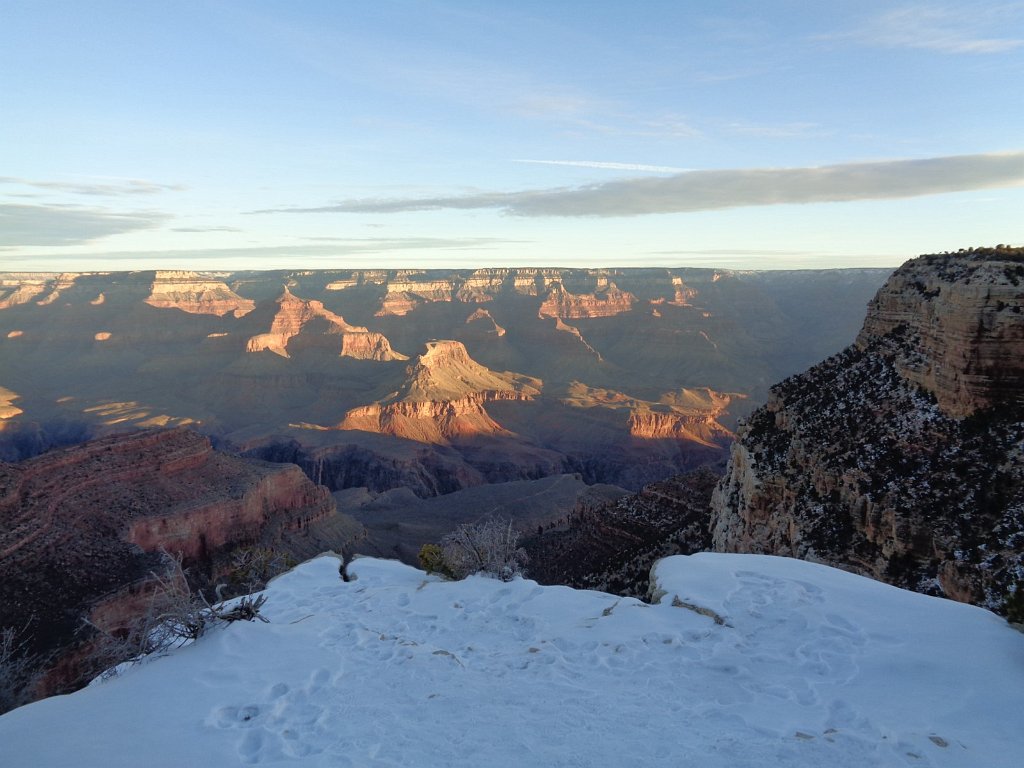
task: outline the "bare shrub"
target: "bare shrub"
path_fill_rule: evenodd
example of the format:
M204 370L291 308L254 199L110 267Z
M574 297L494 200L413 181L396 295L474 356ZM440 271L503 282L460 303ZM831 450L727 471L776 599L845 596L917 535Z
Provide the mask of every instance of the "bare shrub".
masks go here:
M269 621L260 612L267 599L266 595L248 595L229 602L220 601L211 604L200 591L191 591L180 557L174 557L164 553L168 566L164 574L152 574L155 583L145 612L123 627L111 632L86 622L100 633L91 659L97 673L105 677L116 675L118 666L126 662L135 663L147 657L163 655L174 649L199 639L215 626L236 621Z
M271 579L295 567L297 563L294 557L287 553L283 553L269 547L255 546L239 547L232 553L227 586L233 594L247 594L264 588Z
M19 631L11 627L0 629L0 715L33 699L30 693L31 686L43 665L42 660L38 655L28 652L28 626Z
M507 581L524 574L524 567L528 560L525 550L518 547L519 533L510 522L499 518L492 518L472 524L463 524L441 539L441 550L443 564L454 578L462 578L473 573L480 573Z

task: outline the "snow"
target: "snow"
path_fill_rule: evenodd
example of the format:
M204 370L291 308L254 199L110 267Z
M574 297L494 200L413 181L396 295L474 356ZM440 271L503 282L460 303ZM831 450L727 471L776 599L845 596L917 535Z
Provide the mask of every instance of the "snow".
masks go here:
M236 623L163 657L72 695L37 702L0 717L0 764L5 766L173 768L259 764L317 766L790 766L1019 766L1024 751L1024 636L982 609L919 595L816 564L766 556L703 554L661 560L654 576L664 595L656 606L601 593L482 578L447 583L391 560L359 559L349 568L359 579L342 583L335 557L319 557L272 582L264 611L272 623Z

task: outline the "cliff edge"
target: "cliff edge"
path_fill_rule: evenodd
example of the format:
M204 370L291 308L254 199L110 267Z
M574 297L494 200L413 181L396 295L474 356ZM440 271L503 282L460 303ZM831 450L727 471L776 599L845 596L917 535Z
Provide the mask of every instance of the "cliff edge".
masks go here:
M1013 614L1024 589L1024 349L1024 249L998 248L919 257L898 269L870 303L864 326L855 344L818 365L773 387L767 404L749 417L732 449L729 467L713 496L713 547L719 551L768 553L803 558L843 567L893 584Z

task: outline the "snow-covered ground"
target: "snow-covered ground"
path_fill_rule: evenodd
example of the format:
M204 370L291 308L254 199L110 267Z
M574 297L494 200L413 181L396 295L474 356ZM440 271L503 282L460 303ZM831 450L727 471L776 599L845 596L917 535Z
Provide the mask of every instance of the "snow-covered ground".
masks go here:
M446 583L396 562L362 558L351 565L358 581L341 582L336 558L321 557L272 582L265 611L272 623L236 623L186 648L69 696L45 700L0 717L0 763L6 768L120 766L135 768L285 764L316 766L815 766L1019 766L1024 764L1024 636L985 610L914 594L819 565L765 556L704 554L663 560L655 575L666 595L658 605L520 580L508 583L478 577Z

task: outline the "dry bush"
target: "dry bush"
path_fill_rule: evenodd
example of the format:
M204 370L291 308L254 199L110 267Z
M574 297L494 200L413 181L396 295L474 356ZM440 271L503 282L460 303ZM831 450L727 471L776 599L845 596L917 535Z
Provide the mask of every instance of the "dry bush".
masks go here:
M269 547L257 546L247 546L238 548L232 552L228 577L228 589L231 594L248 594L263 589L272 578L288 571L297 565L297 561L289 553L283 553Z
M28 651L28 626L19 631L11 627L0 629L0 715L32 700L30 690L43 665L43 661L41 657Z
M519 533L510 522L496 517L472 524L463 524L441 539L441 552L444 566L454 578L463 578L471 574L480 573L507 581L524 574L524 567L528 560L525 550L518 547Z
M126 662L134 663L150 656L163 655L174 649L199 639L215 626L240 620L269 622L260 612L267 599L265 595L247 595L228 604L220 601L211 604L201 592L191 590L180 558L164 554L168 566L164 575L152 574L156 585L152 592L145 612L115 632L108 632L88 622L99 634L92 657L92 664L98 674L105 677L117 674L117 667Z

